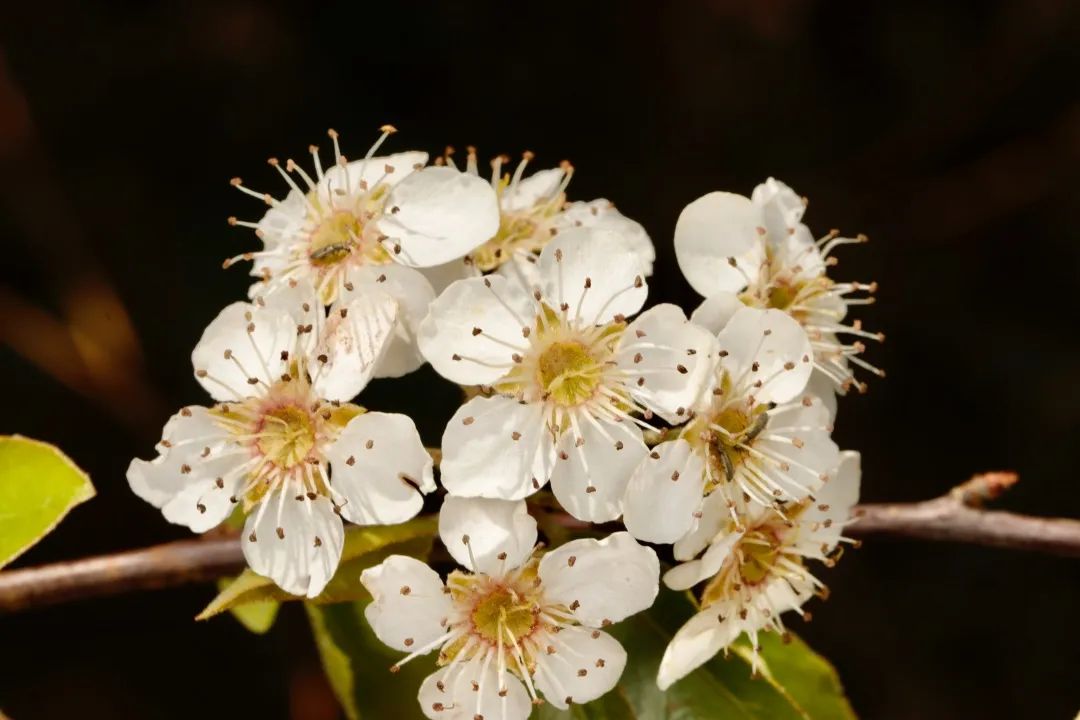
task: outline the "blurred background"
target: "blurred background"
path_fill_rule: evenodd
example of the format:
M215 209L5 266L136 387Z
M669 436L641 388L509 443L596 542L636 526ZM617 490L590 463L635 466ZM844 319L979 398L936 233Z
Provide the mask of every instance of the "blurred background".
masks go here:
M607 197L648 229L660 255L650 297L694 306L698 300L679 274L669 242L682 206L712 189L742 192L773 174L811 199L805 220L817 234L865 232L873 242L843 251L833 277L880 282L879 303L860 315L889 338L868 357L890 372L865 395L842 401L837 433L841 445L862 450L865 501L916 500L938 495L978 470L1016 469L1022 481L999 505L1026 513L1080 517L1076 454L1080 417L1078 322L1080 127L1078 7L1067 0L875 3L834 0L703 0L672 3L274 3L216 0L184 3L4 3L0 15L0 378L0 433L21 433L58 444L92 475L100 495L18 562L25 566L187 537L129 491L123 475L131 456L149 457L164 420L181 405L207 401L191 374L189 353L209 319L248 287L245 266L222 272L221 259L255 247L254 235L225 225L227 215L255 219L263 208L227 185L234 174L260 190L284 192L266 157L300 157L332 127L341 131L346 154L360 156L388 121L400 129L387 151L478 144L482 156L533 150L540 168L569 158L578 170L568 191L572 199ZM1071 718L1080 706L1080 566L1074 561L1002 550L885 540L869 543L822 576L833 592L796 631L835 663L856 710L865 718ZM0 617L0 706L15 719L84 717L335 717L299 607L288 608L268 637L251 636L229 617L195 625L191 618L215 592L197 585ZM416 420L429 444L436 444L459 395L427 369L412 382L377 382L364 403L383 410L431 409Z

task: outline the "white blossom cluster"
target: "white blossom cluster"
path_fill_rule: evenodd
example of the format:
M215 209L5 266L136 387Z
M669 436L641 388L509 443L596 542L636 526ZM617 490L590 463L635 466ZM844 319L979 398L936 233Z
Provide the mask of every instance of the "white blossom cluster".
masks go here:
M490 180L481 178L474 149L460 167L450 151L430 165L424 152L375 155L394 128L386 128L360 161L342 156L335 131L330 165L311 147L312 167L270 159L289 189L282 200L232 180L232 185L268 206L259 221L229 221L253 229L262 247L225 262L253 261L249 300L228 305L207 328L191 355L196 378L217 404L184 408L168 421L153 461L133 460L127 474L131 488L171 521L204 533L232 516L243 518L242 546L251 569L293 594L316 598L334 575L343 550L345 521L359 525L401 524L417 515L436 488L433 460L409 416L371 411L353 403L372 377L401 377L427 362L443 377L466 388L467 399L449 421L441 440L439 537L461 569L444 577L416 558L395 555L364 571L359 580L373 598L365 613L379 640L407 654L397 665L437 650L438 669L418 688L421 707L430 718L526 718L538 701L562 708L597 698L617 685L627 653L604 628L651 606L660 588L662 567L652 544L675 561L661 579L672 590L696 589L700 611L673 637L656 678L664 689L747 633L755 648L759 631L785 631L781 617L825 590L807 561L832 563L860 486L859 458L831 440L836 394L866 387L852 371L881 372L860 357L870 333L847 316L850 306L869 303L875 285L831 280L832 249L852 241L834 233L816 240L802 220L806 201L772 178L744 196L715 191L687 205L674 230L674 249L685 278L705 299L689 318L675 304L645 306L655 250L645 230L606 201L568 202L569 164L525 175L530 153L510 172L503 157L493 160ZM578 522L623 524L626 530L544 548L527 499L549 486L556 502Z

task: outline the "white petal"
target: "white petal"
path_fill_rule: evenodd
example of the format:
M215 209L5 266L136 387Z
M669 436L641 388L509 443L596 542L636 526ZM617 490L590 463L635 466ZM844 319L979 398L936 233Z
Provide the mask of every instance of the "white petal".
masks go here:
M738 292L747 285L747 277L756 277L761 263L765 260L764 247L759 228L764 231L764 221L761 209L744 196L723 192L713 192L699 198L684 208L677 222L674 235L676 257L680 268L691 286L701 295L708 297L718 292ZM729 263L733 257L739 267L734 267Z
M813 369L810 341L801 325L788 314L778 310L762 310L754 308L743 308L734 314L717 337L722 356L720 365L760 403L789 401L803 391Z
M378 565L364 569L360 576L360 582L374 600L365 607L365 617L380 641L396 650L412 652L433 642L447 632L442 622L452 612L452 599L444 590L443 583L438 574L423 562L409 556L391 555Z
M719 292L708 297L695 309L690 318L692 322L715 334L719 333L726 325L734 314L745 306L733 292Z
M556 227L561 229L575 227L590 227L615 232L622 238L629 251L637 256L642 262L646 276L652 275L655 252L653 244L644 228L637 222L621 214L610 201L602 198L588 202L575 202L568 205L556 218Z
M661 304L648 309L627 327L616 350L616 361L620 369L636 373L644 380L643 384L633 384L629 386L633 395L671 424L677 424L689 418L688 410L692 408L707 384L713 378L716 359L715 349L716 340L709 332L689 322L680 307L670 304Z
M559 439L557 460L550 476L551 487L560 504L577 519L590 522L605 522L617 519L622 514L622 503L629 478L647 451L639 428L629 421L615 422L587 418L583 416L578 421L580 435L574 430L565 431Z
M625 667L627 657L626 652L620 643L606 632L576 626L572 626L548 635L545 642L556 651L552 653L540 652L534 682L548 703L559 709L566 709L569 703L586 703L600 697L615 687Z
M475 397L460 408L447 425L442 440L441 482L451 494L470 497L484 497L511 500L523 499L543 486L551 478L554 450L541 405L520 403L504 396Z
M698 583L715 575L721 568L730 555L732 550L741 538L743 533L735 531L712 543L701 558L678 565L666 572L663 579L665 584L673 590L685 590L691 588Z
M830 421L834 421L836 416L837 408L837 397L836 386L831 378L815 368L814 372L811 375L804 392L820 399L827 410L829 414Z
M441 264L462 257L495 235L499 225L498 199L490 184L477 176L446 167L428 167L411 174L391 190L386 202L386 212L376 221L378 230L402 246L398 261L413 267L428 267Z
M428 160L428 154L420 151L407 151L386 156L355 160L347 163L347 170L336 164L326 168L323 179L319 184L320 198L328 198L332 192L335 198L339 196L341 190L350 194L363 194L375 188L377 184L395 186L417 170L416 166L425 166Z
M503 211L515 211L532 209L538 202L552 200L562 181L565 171L559 168L552 168L539 171L521 180L514 187L506 189L501 198L501 204Z
M257 395L259 383L264 388L276 381L286 369L288 363L280 358L283 351L293 352L297 336L297 326L288 314L272 309L263 309L248 303L236 302L224 308L205 330L191 357L198 381L218 401L234 401Z
M271 579L285 591L295 595L318 596L333 576L340 560L344 539L344 531L342 523L329 499L321 495L312 500L303 495L291 496L291 490L285 489L268 494L248 515L241 541L245 557L253 571Z
M311 364L314 388L318 397L333 401L349 401L361 392L368 383L378 363L387 349L397 322L398 302L385 292L368 288L357 296L334 304L319 333L318 344L312 352Z
M673 554L676 560L683 561L691 560L704 550L722 529L726 527L731 520L730 512L723 492L713 492L704 499L699 508L700 516L695 516L688 532L673 544Z
M703 458L683 438L655 445L652 453L641 462L631 478L626 492L623 521L628 531L639 540L657 543L674 543L688 533L693 525L694 515L702 505L705 482Z
M250 294L253 302L266 313L288 314L297 326L311 325L315 327L322 322L325 311L311 282L304 280L292 284L288 283L258 284L254 285ZM315 338L315 332L306 335L300 340L308 340L306 346L313 346Z
M770 243L774 246L780 245L789 235L789 230L799 225L806 208L805 201L784 183L770 177L766 182L757 186L752 192L751 199L754 204L761 208Z
M412 420L406 415L368 412L352 419L326 453L332 468L331 480L334 488L347 500L339 510L346 519L361 525L401 523L415 516L423 506L422 493L435 491L432 459L425 449Z
M422 365L424 360L417 347L416 338L420 324L427 315L429 307L435 297L434 291L426 278L416 269L393 264L378 266L366 266L350 270L349 278L354 290L345 289L344 300L349 303L353 295L362 294L367 287L375 287L387 293L398 302L397 322L390 343L376 366L374 377L399 377L414 371Z
M529 514L525 502L480 498L462 498L448 495L444 500L439 516L439 533L443 543L452 556L459 564L472 571L495 575L520 566L531 555L537 539L537 523Z
M601 540L585 538L571 541L544 555L538 569L545 601L563 604L575 608L572 612L579 622L590 627L599 627L607 622L617 622L651 606L659 590L659 560L651 548L639 544L626 532L616 532Z
M468 661L452 663L437 670L425 679L420 688L418 698L425 716L434 720L475 720L480 717L486 720L526 720L533 708L530 698L521 682L509 671L499 674L495 659L486 660L482 654L478 654Z
M705 663L713 657L722 649L738 638L743 629L732 617L720 622L718 614L712 610L705 610L692 617L676 634L666 649L659 668L657 683L661 690L666 690L674 683Z
M520 292L530 296L542 283L538 268L538 255L524 250L519 250L514 252L495 270L494 274L504 277L514 286L521 288Z
M542 251L538 263L538 269L542 282L541 290L547 302L556 306L567 303L569 316L578 318L586 325L609 323L616 315L631 316L640 310L647 296L647 287L644 281L645 269L642 259L627 251L625 242L621 236L609 230L575 228L558 234Z
M827 477L833 475L840 462L840 451L830 437L830 418L820 399L805 394L802 402L770 411L768 423L754 443L754 448L775 458L774 462L757 462L760 472L787 493L787 499L798 501L817 491Z
M838 472L815 495L815 499L798 517L800 541L806 544L800 548L806 555L820 558L830 553L838 543L854 506L858 502L861 474L859 452L847 451L842 453Z
M513 354L527 352L528 344L522 329L534 325L535 312L533 302L518 286L497 275L461 280L450 285L431 306L429 315L420 326L419 346L425 357L441 375L461 385L492 383L507 372L513 364Z
M263 245L268 249L275 248L301 230L307 220L307 207L303 194L294 190L290 190L286 197L270 207L258 222L258 229L262 234ZM257 273L253 267L252 275L261 276L261 270ZM256 268L260 260L256 259Z
M786 229L782 241L774 244L774 251L777 266L787 269L796 277L809 279L825 274L827 266L811 232L805 225L798 223ZM831 297L825 301L839 308L841 315L835 319L840 320L847 306L840 298ZM818 302L826 298L816 298Z
M420 269L420 271L429 282L438 297L449 285L458 280L480 276L480 272L475 265L468 262L464 259L458 259L439 265Z
M132 489L138 496L161 510L167 521L187 526L195 532L204 532L221 523L232 511L235 505L231 500L246 476L241 473L249 453L239 450L230 442L228 433L217 424L206 408L192 406L171 417L165 427L162 442L158 444L159 456L152 461L133 459L127 472L127 479Z

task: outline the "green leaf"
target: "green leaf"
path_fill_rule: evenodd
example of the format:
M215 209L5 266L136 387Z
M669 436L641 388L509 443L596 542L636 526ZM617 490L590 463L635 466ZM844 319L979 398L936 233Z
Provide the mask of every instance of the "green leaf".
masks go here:
M576 718L592 720L626 719L661 720L854 720L855 715L846 699L835 671L829 663L796 638L786 645L772 632L759 636L764 670L760 678L752 678L750 670L750 646L745 638L736 643L727 659L720 655L675 684L665 694L656 686L655 679L663 651L679 627L697 611L684 594L662 591L655 605L650 610L627 619L609 629L623 644L628 653L628 663L618 686L597 701L561 712L544 705L540 717L546 720Z
M438 522L433 515L393 526L347 527L341 561L334 576L320 595L310 602L322 604L344 602L367 597L358 579L362 570L378 563L389 554L427 554ZM305 600L305 598L289 594L277 587L272 581L247 569L227 587L197 616L196 620L204 620L230 609L259 602Z
M305 603L313 633L326 675L349 720L365 717L377 718L390 717L401 720L425 718L416 699L421 682L434 670L435 653L410 661L393 674L388 669L403 657L402 653L387 646L377 639L363 615L363 609L371 599L358 582L363 600L348 603L328 604ZM429 531L407 542L388 546L365 556L365 567L373 566L392 554L403 554L424 559L430 552L435 524L428 521Z
M88 476L57 448L50 444L15 435L0 437L0 543L0 568L9 563L45 536L77 505L93 497L96 493Z
M391 718L407 720L424 718L417 697L420 684L435 668L435 653L412 660L395 673L389 671L390 666L403 658L402 653L388 647L376 638L362 613L367 601L329 605L306 605L317 647L328 679L349 720L364 718Z
M255 634L261 635L269 631L276 619L280 604L276 599L234 606L228 610L246 629ZM219 592L223 592L233 584L238 577L220 578L217 583Z

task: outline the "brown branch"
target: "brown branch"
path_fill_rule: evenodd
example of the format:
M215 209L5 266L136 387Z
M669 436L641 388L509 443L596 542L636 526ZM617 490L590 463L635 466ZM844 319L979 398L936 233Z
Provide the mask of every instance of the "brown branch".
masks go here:
M880 535L956 542L1026 550L1070 557L1080 557L1080 521L1062 518L1040 518L999 511L982 510L983 501L994 499L1018 480L1014 473L997 472L977 475L941 498L910 504L865 504L857 506L854 511L855 521L845 530L848 534L861 537Z
M20 611L74 600L211 581L240 571L245 565L240 544L236 535L217 535L191 540L174 542L145 549L0 573L0 613ZM983 502L993 499L1017 481L1014 473L989 473L975 476L943 497L919 503L867 504L856 506L853 521L844 532L854 537L888 536L967 543L1032 551L1080 558L1080 520L1043 518L980 509ZM578 520L565 516L566 524L577 527Z
M114 595L134 591L164 588L192 583L209 582L244 569L245 563L238 537L214 535L199 539L172 542L143 549L4 572L0 572L0 613L13 612L81 599Z

